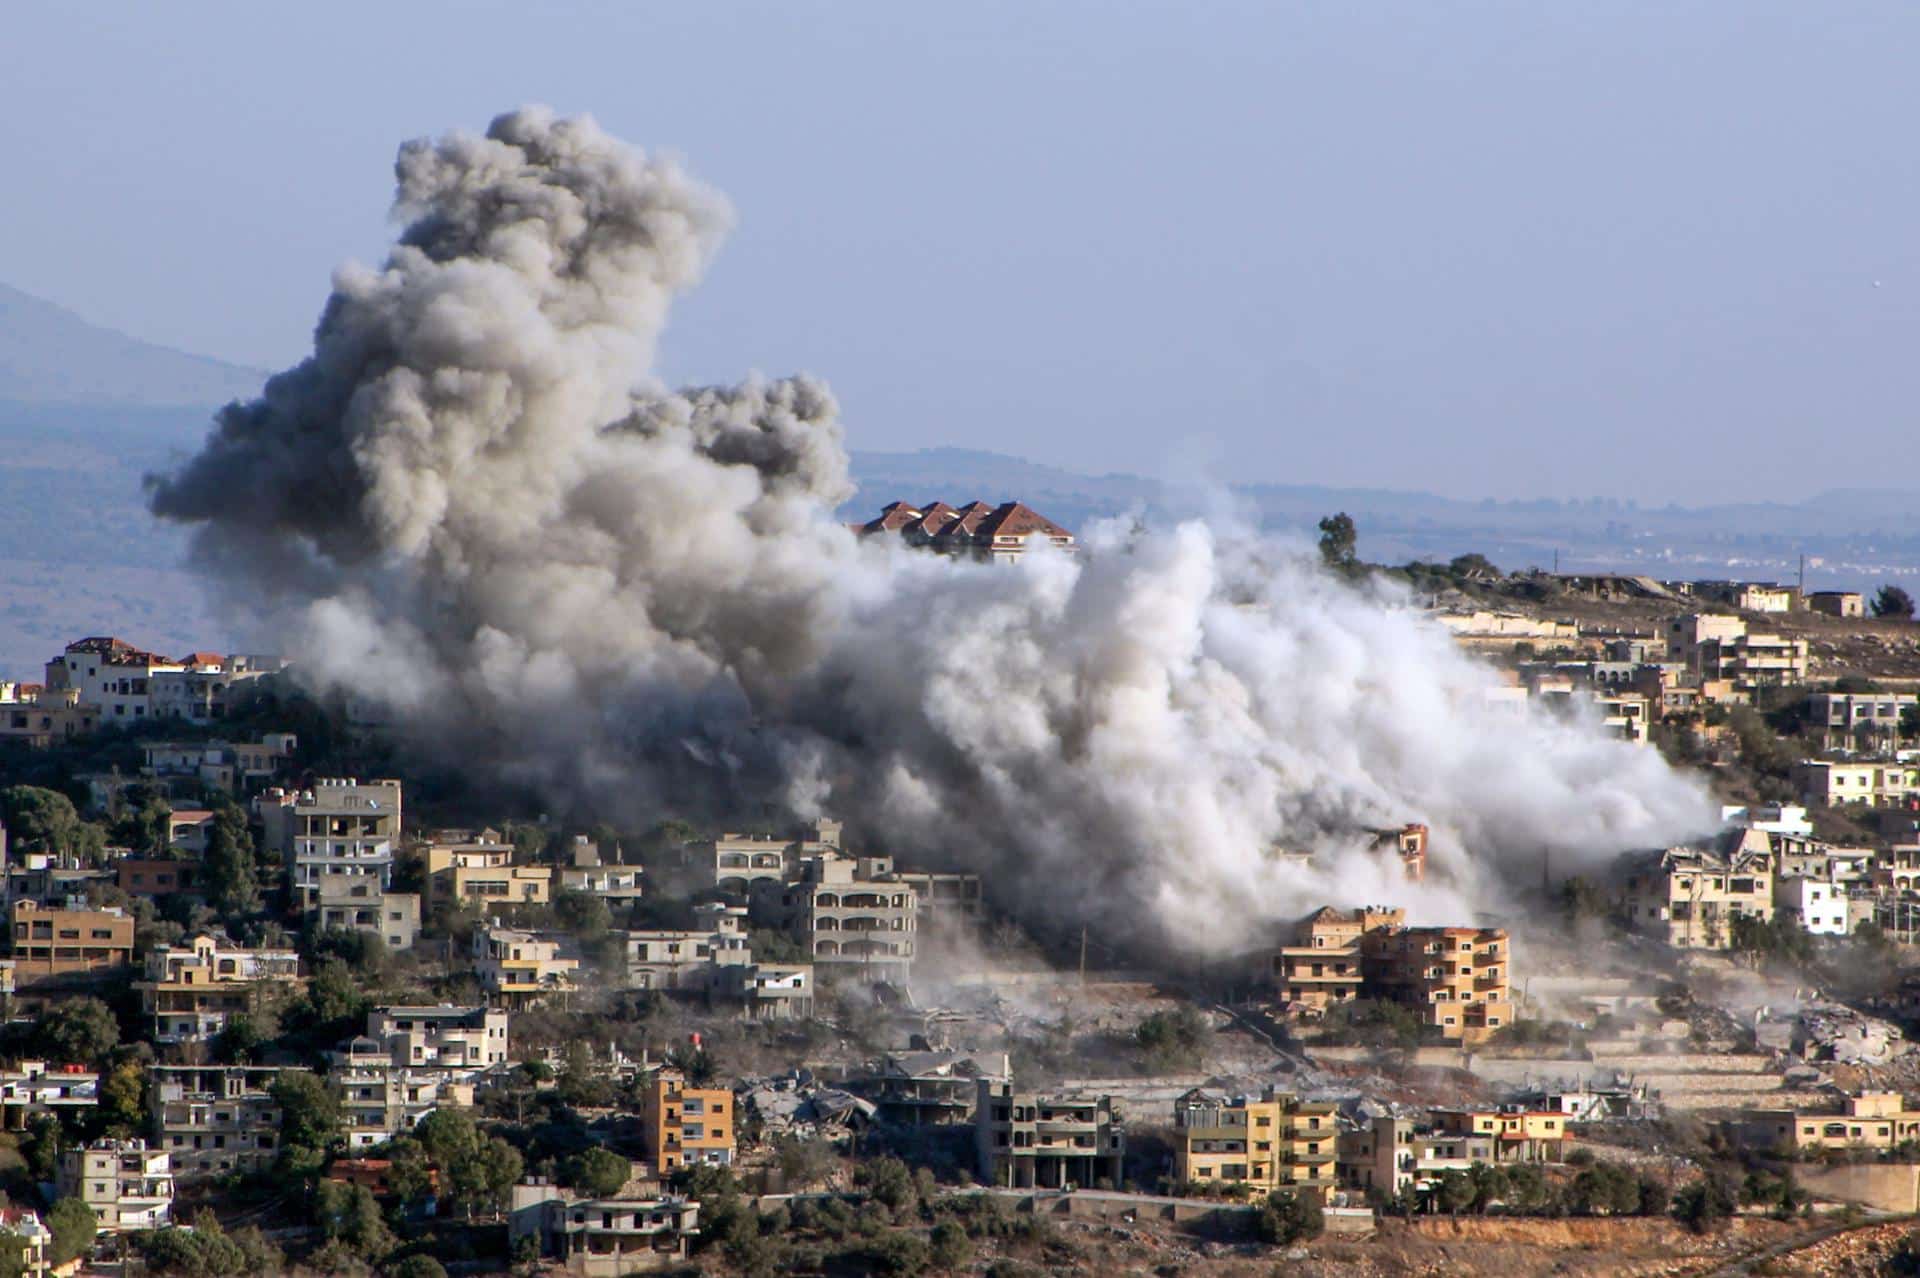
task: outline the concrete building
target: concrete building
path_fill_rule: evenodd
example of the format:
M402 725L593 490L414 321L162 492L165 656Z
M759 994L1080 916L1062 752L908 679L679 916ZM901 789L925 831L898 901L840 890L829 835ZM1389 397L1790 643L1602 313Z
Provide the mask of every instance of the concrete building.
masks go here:
M394 1006L375 1009L368 1014L367 1037L381 1044L393 1064L478 1073L510 1062L510 1013L483 1006L438 1005L434 1006Z
M1849 895L1845 887L1829 879L1797 875L1775 877L1773 899L1776 910L1795 920L1807 932L1817 935L1845 936L1850 934Z
M303 985L298 951L290 949L242 949L221 936L203 932L180 946L158 946L147 953L145 978L134 985L142 994L143 1013L152 1020L152 1040L163 1045L207 1041L219 1035L234 1014L257 1013L287 1000Z
M14 901L11 910L11 950L16 988L39 983L110 978L124 973L132 964L134 920L120 909L48 908L31 899Z
M1220 1097L1195 1089L1174 1102L1174 1180L1182 1185L1246 1184L1263 1194L1285 1189L1311 1191L1322 1198L1337 1184L1338 1107L1330 1102L1305 1102L1293 1095L1269 1089L1262 1097Z
M289 867L294 908L305 915L318 907L322 879L360 876L376 882L383 893L391 889L395 850L402 830L402 786L396 779L361 782L353 778L317 780L313 789L295 794L270 790L256 803L265 833L265 847L278 852Z
M896 1126L913 1127L962 1125L973 1122L980 1079L1007 1085L1012 1079L1010 1057L1006 1052L979 1052L911 1050L887 1053L868 1074L849 1080L848 1088L874 1104L880 1120Z
M627 930L619 933L625 950L627 985L639 989L710 990L729 983L716 969L751 964L752 958L746 933L747 909L715 901L695 905L696 927L692 930Z
M72 1278L79 1270L81 1261L77 1258L57 1267L51 1264L53 1234L36 1212L28 1208L7 1205L0 1207L0 1228L19 1240L17 1253L19 1278Z
M745 898L756 882L785 882L801 858L839 853L844 836L840 821L821 819L786 838L730 833L715 839L688 843L682 850L682 858L690 873L688 886L697 888L710 884L725 892Z
M1794 764L1789 778L1803 802L1811 807L1833 807L1859 805L1876 808L1908 808L1920 800L1920 767L1896 763L1848 763L1811 759Z
M162 780L189 779L230 794L270 783L291 761L298 739L291 733L267 733L258 742L200 741L152 741L143 744L144 774Z
M49 689L37 684L0 683L0 741L14 741L34 749L47 749L57 743L93 733L101 726L99 706L81 702L78 689Z
M1752 1149L1800 1152L1833 1148L1850 1149L1890 1150L1906 1142L1920 1140L1920 1114L1909 1107L1900 1092L1878 1092L1847 1097L1837 1111L1756 1108L1743 1111L1725 1130L1735 1143Z
M185 666L112 637L98 636L77 640L46 665L45 685L48 690L75 690L79 702L98 707L100 724L121 726L145 720L152 716L152 681L157 674L183 671Z
M116 886L130 895L156 898L183 893L197 893L199 874L203 864L197 859L164 860L129 856L112 862Z
M1418 927L1377 929L1364 934L1360 942L1365 996L1392 1000L1417 1012L1423 1024L1443 1038L1470 1044L1484 1041L1514 1019L1510 993L1509 938L1505 929Z
M1807 700L1807 722L1809 727L1819 729L1824 749L1844 748L1892 751L1909 735L1904 726L1908 717L1920 703L1920 697L1910 693L1848 693L1826 692L1811 694Z
M484 989L497 1006L514 1009L529 1008L552 996L569 994L575 989L581 963L570 938L484 923L474 928L472 949L475 973Z
M945 873L925 871L899 871L896 878L914 890L917 904L919 929L980 919L982 910L982 885L979 875L968 873Z
M746 965L730 964L716 969L716 982L711 991L715 998L740 1004L748 1019L761 1020L810 1019L814 1009L814 973L813 964L751 963Z
M1342 1133L1338 1142L1338 1181L1342 1186L1359 1191L1375 1191L1392 1197L1408 1190L1421 1194L1430 1193L1447 1171L1466 1173L1476 1163L1491 1165L1496 1161L1495 1142L1492 1136L1442 1133L1403 1117L1379 1116L1356 1131Z
M568 1192L540 1181L515 1185L510 1198L509 1245L515 1248L523 1238L534 1238L540 1255L560 1262L567 1272L583 1278L612 1278L679 1267L688 1258L690 1242L699 1232L699 1203L675 1196L604 1199L572 1198Z
M475 1083L448 1070L396 1065L379 1043L367 1038L356 1038L331 1055L327 1075L328 1084L340 1098L347 1145L350 1150L360 1150L383 1144L394 1137L410 1132L427 1114L441 1108L470 1108L474 1103Z
M1124 1126L1111 1098L1017 1091L1010 1083L981 1078L976 1082L975 1141L979 1177L987 1185L1011 1188L1115 1187L1121 1184L1125 1147Z
M412 893L396 893L382 890L376 877L364 875L326 875L317 880L317 895L312 918L318 931L355 931L380 937L390 952L402 952L414 948L420 929L420 897Z
M156 1065L149 1067L149 1098L160 1147L171 1156L174 1176L183 1183L230 1173L263 1170L277 1157L281 1113L271 1091L282 1070L279 1066L239 1066Z
M12 1131L24 1130L32 1118L50 1114L70 1121L83 1112L98 1108L98 1073L76 1063L55 1067L38 1060L22 1060L13 1065L0 1068L0 1126Z
M1807 595L1808 606L1811 611L1841 618L1860 618L1866 615L1864 596L1860 592L1842 591L1818 591Z
M1378 929L1405 926L1405 911L1396 907L1364 907L1347 912L1325 906L1296 925L1291 945L1281 947L1270 955L1267 976L1293 1014L1322 1015L1328 1008L1360 998L1363 979L1360 940L1365 933Z
M801 859L793 883L756 881L751 899L754 922L785 930L804 946L821 975L831 971L855 971L885 979L904 979L914 959L918 909L917 892L893 873L891 858L816 854Z
M1765 834L1742 830L1735 839L1722 839L1720 848L1676 847L1641 855L1629 862L1623 886L1623 907L1630 928L1678 948L1727 949L1732 945L1732 919L1743 916L1770 921L1774 911L1771 853Z
M1493 1143L1493 1162L1561 1162L1568 1134L1568 1118L1558 1110L1530 1110L1516 1105L1494 1109L1435 1109L1431 1114L1434 1130L1442 1135L1489 1138Z
M655 1175L664 1178L683 1168L701 1165L730 1166L734 1159L736 1136L733 1093L727 1088L696 1088L688 1086L682 1071L664 1067L649 1077L641 1093L641 1137L646 1164Z
M78 1197L96 1214L99 1232L113 1234L166 1227L170 1223L174 1192L174 1179L169 1154L163 1149L149 1148L144 1140L102 1139L63 1151L58 1166L57 1190L59 1198Z

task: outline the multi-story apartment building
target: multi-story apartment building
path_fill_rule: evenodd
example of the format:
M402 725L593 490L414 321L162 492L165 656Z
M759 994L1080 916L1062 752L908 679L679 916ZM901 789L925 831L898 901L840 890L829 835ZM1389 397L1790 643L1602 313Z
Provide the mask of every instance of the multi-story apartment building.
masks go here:
M1623 908L1630 928L1679 948L1726 949L1732 945L1733 918L1744 916L1768 921L1773 915L1773 868L1765 834L1742 830L1717 849L1681 846L1644 854L1630 861L1623 885Z
M150 711L155 718L171 717L197 724L217 723L241 704L252 682L281 669L284 663L279 658L198 652L181 659L181 669L156 672L149 681Z
M1280 947L1270 955L1267 977L1295 1013L1319 1015L1328 1008L1360 997L1363 977L1359 939L1368 931L1404 925L1404 909L1385 907L1365 907L1348 912L1324 907L1295 926L1292 945Z
M181 946L157 946L146 955L146 980L133 982L140 995L140 1010L154 1022L154 1043L205 1042L227 1027L227 1020L239 1013L258 1013L295 995L302 985L299 950L242 950L224 937L203 933Z
M144 1140L101 1139L63 1151L57 1170L57 1189L60 1197L78 1197L94 1212L101 1233L120 1233L161 1228L170 1225L175 1183L169 1155L164 1149L150 1148Z
M69 1278L78 1271L78 1259L70 1261L56 1269L51 1262L53 1239L52 1232L33 1209L0 1204L0 1228L17 1238L16 1251L19 1278Z
M317 899L312 918L318 931L355 931L380 937L389 951L399 952L411 949L417 940L420 927L420 897L413 893L397 893L382 890L376 877L360 875L326 875L318 880Z
M1008 1053L913 1050L886 1054L872 1074L849 1081L849 1088L875 1105L881 1121L897 1126L915 1127L969 1124L973 1121L980 1079L1002 1084L1011 1082L1011 1063Z
M814 970L812 964L753 963L745 965L728 965L717 969L713 995L717 998L740 1004L745 1015L755 1020L811 1019L814 1012Z
M1491 1110L1469 1109L1437 1109L1432 1112L1433 1128L1442 1135L1488 1138L1493 1141L1493 1162L1560 1162L1568 1135L1566 1114L1559 1110L1529 1110L1517 1105Z
M356 1038L331 1055L326 1079L340 1099L348 1149L357 1150L379 1145L411 1130L428 1114L438 1108L471 1107L474 1102L474 1082L445 1069L396 1065L382 1046L369 1038Z
M1411 1119L1380 1115L1358 1130L1341 1133L1338 1142L1338 1184L1350 1189L1396 1195L1410 1189L1422 1193L1429 1191L1448 1172L1467 1173L1475 1163L1490 1165L1496 1162L1495 1141L1491 1136L1443 1133L1420 1127Z
M694 989L711 990L728 983L718 969L752 964L752 957L746 933L747 910L743 907L712 901L695 907L696 927L693 931L667 930L628 930L620 933L625 951L628 986L639 989Z
M174 1176L183 1183L229 1173L262 1170L277 1157L281 1112L271 1093L282 1070L279 1066L239 1066L157 1065L149 1067L149 1100L160 1147L171 1156Z
M81 702L78 689L48 689L39 684L0 683L0 741L16 741L36 750L50 748L53 744L97 731L100 721L99 706Z
M1420 927L1377 929L1361 937L1363 989L1369 997L1390 999L1414 1010L1425 1024L1444 1038L1472 1044L1484 1040L1514 1020L1510 996L1509 939L1505 929Z
M440 1005L436 1006L394 1006L375 1009L368 1014L367 1036L383 1046L393 1064L477 1072L510 1062L510 1013L483 1006Z
M982 912L982 884L977 874L921 871L898 871L897 879L912 888L916 895L919 929L924 930L931 927L977 920Z
M675 1196L604 1199L573 1198L562 1189L540 1181L515 1185L510 1197L509 1244L516 1247L522 1239L533 1238L540 1255L559 1261L566 1271L581 1278L613 1278L675 1267L688 1258L690 1241L699 1233L699 1203Z
M564 995L575 989L580 961L570 938L482 923L473 932L473 967L483 989L498 1006L515 1009L527 1008L555 995Z
M1727 1135L1736 1143L1751 1149L1797 1153L1826 1149L1864 1149L1886 1151L1904 1143L1920 1140L1920 1112L1909 1107L1902 1093L1882 1092L1848 1096L1838 1111L1759 1108L1746 1110L1726 1126Z
M1802 801L1810 806L1832 807L1858 805L1879 808L1907 808L1920 801L1920 767L1898 763L1847 763L1824 760L1805 760L1793 765L1790 779Z
M290 762L298 739L291 733L268 733L255 743L219 741L154 741L143 744L145 774L160 779L190 778L212 788L232 793L269 782Z
M733 1162L736 1140L733 1093L727 1088L690 1088L682 1071L663 1067L646 1081L641 1097L642 1141L647 1167L662 1178L682 1168L705 1164L727 1166Z
M154 1042L169 1044L204 1041L219 1035L233 1015L258 1012L286 1000L302 986L299 952L291 949L243 949L221 936L203 932L182 946L159 946L147 952L145 978L134 985L142 994L143 1013L152 1020Z
M79 979L102 979L123 974L132 964L134 920L121 909L49 908L29 899L14 901L10 911L15 986Z
M0 1068L0 1124L8 1130L23 1130L32 1118L46 1113L73 1119L81 1111L97 1109L99 1076L96 1072L74 1063L51 1068L45 1061L23 1060L14 1065Z
M893 873L891 858L818 854L804 857L796 868L796 881L788 883L758 881L753 885L752 912L755 922L786 930L801 943L819 970L859 970L890 978L904 978L914 958L918 907L917 892Z
M1049 1188L1119 1186L1125 1150L1124 1125L1112 1098L1040 1093L1018 1090L1009 1082L981 1078L976 1082L975 1138L978 1173L983 1182L996 1187Z
M289 867L293 904L303 915L318 907L322 880L332 877L366 877L378 883L381 891L390 890L395 851L402 829L402 787L398 780L359 781L350 777L317 780L313 789L295 794L269 790L256 805L262 819L266 846L280 853Z
M1849 693L1823 692L1810 695L1807 700L1807 725L1821 732L1823 748L1845 747L1892 748L1909 735L1903 724L1920 703L1920 698L1911 693Z
M113 862L116 887L130 895L156 898L197 891L201 861L187 859L171 860L127 856Z
M1775 875L1773 886L1773 902L1776 912L1795 921L1807 932L1818 935L1847 936L1852 930L1849 915L1849 893L1846 887L1830 878L1801 875Z
M837 853L843 843L841 822L822 819L787 838L729 833L712 840L690 842L681 851L688 870L689 886L703 886L707 881L724 892L745 897L757 882L784 882L802 857Z
M1269 1090L1259 1098L1214 1096L1196 1089L1174 1102L1175 1180L1183 1184L1247 1184L1264 1193L1285 1189L1310 1190L1323 1197L1336 1183L1338 1109L1333 1103L1304 1102L1293 1095Z
M75 690L79 702L97 707L102 724L120 725L152 718L152 681L157 674L186 670L184 664L138 649L116 637L88 637L69 644L61 655L47 662L45 684L49 690Z

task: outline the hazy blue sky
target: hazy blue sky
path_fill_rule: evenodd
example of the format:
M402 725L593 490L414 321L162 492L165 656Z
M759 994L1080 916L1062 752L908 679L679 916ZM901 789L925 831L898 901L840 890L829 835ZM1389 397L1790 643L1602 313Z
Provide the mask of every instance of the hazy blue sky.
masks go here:
M668 374L688 380L810 369L836 386L855 447L976 446L1094 470L1163 471L1202 462L1229 477L1427 488L1456 495L1609 495L1700 500L1859 485L1920 488L1917 230L1920 6L1903 3L1250 4L705 3L21 5L0 41L0 279L147 339L267 367L298 359L336 262L383 252L395 145L533 100L592 114L629 141L670 147L735 200L741 224L706 285L679 310L665 353Z

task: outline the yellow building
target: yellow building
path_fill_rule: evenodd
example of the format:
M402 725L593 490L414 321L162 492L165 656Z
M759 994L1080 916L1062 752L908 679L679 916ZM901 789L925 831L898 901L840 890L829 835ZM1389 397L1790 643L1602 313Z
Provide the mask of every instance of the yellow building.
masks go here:
M1245 1184L1262 1193L1283 1189L1310 1189L1322 1194L1336 1183L1337 1109L1333 1104L1304 1102L1291 1094L1268 1091L1261 1099L1215 1097L1196 1089L1175 1102L1175 1180L1182 1184Z
M428 910L444 901L470 901L483 904L544 904L550 901L553 867L545 865L515 865L515 848L489 829L470 841L454 843L429 843L425 849L425 903Z
M1834 1148L1888 1150L1908 1141L1920 1140L1920 1113L1909 1108L1900 1092L1868 1093L1848 1097L1841 1112L1828 1112L1762 1109L1747 1110L1729 1127L1739 1142L1753 1148L1801 1151Z
M733 1162L735 1139L732 1092L725 1088L688 1088L682 1071L662 1068L647 1082L642 1101L644 1159L655 1174L665 1177L684 1167L706 1164L727 1166Z
M1567 1134L1568 1115L1558 1111L1533 1111L1516 1108L1502 1108L1494 1110L1434 1110L1432 1116L1435 1130L1443 1135L1492 1138L1495 1161L1560 1162Z

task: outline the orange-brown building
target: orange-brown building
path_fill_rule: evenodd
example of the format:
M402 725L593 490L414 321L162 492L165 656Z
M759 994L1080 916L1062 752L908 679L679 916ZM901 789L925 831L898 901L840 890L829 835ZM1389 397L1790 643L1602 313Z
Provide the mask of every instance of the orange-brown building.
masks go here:
M1389 999L1409 1007L1444 1038L1471 1043L1482 1041L1514 1019L1510 995L1509 939L1505 929L1422 927L1418 928L1385 928L1366 934L1361 941L1364 987L1368 996Z
M16 986L42 981L110 974L131 967L135 924L132 917L117 909L56 909L42 906L31 900L16 900L11 911L11 942Z
M664 1177L683 1168L703 1164L727 1166L732 1164L735 1150L734 1099L728 1088L688 1088L683 1072L675 1069L660 1069L651 1079L644 1090L642 1108L642 1137L646 1162L656 1175Z
M1360 940L1369 931L1405 925L1405 910L1392 907L1365 907L1345 912L1326 906L1297 925L1292 945L1280 948L1272 954L1269 976L1282 998L1298 1010L1316 1015L1335 1005L1359 998L1363 979Z

